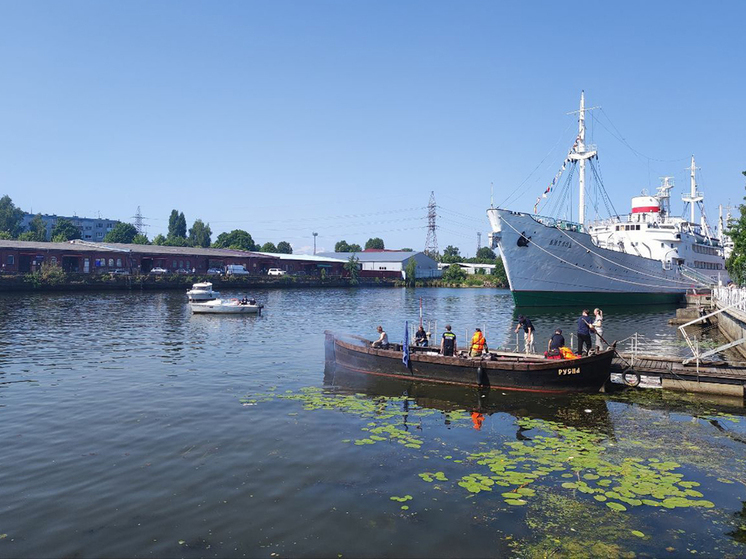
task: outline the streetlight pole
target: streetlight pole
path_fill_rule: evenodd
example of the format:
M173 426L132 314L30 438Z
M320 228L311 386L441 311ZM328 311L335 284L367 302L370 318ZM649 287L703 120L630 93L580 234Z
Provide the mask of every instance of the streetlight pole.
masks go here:
M318 235L317 231L312 233L314 240L314 248L313 253L315 256L316 252L316 238Z

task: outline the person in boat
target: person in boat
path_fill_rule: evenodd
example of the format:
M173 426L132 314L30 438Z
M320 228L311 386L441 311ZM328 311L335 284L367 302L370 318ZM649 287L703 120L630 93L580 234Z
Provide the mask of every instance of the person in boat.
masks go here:
M457 351L456 336L451 330L451 325L447 324L445 327L446 331L442 334L441 349L441 354L444 356L451 356L455 355Z
M594 311L594 320L592 324L593 330L595 333L595 346L597 350L604 350L603 338L603 313L601 309L597 308Z
M524 331L524 337L525 353L535 353L534 342L534 336L535 330L532 323L529 318L519 314L518 319L518 324L515 330L516 334L522 327Z
M553 357L560 356L560 348L565 346L565 340L562 334L562 330L558 328L554 333L548 342L548 348L545 357Z
M428 342L427 334L424 329L424 328L421 324L415 334L415 345L417 346L428 347Z
M585 308L577 322L578 347L576 352L578 355L582 355L585 347L589 352L592 348L592 345L590 333L591 333L593 326L589 318L589 311Z
M374 341L372 345L375 348L385 349L389 349L389 343L387 333L383 329L380 325L377 327L377 331L379 334L378 340Z
M253 297L248 300L248 304L252 305L256 305L256 301Z
M246 296L245 296L240 300L240 304L242 305L246 305L248 304L248 300Z
M470 350L470 356L474 357L478 357L487 352L488 351L485 337L482 333L480 328L476 328L473 336L471 341Z

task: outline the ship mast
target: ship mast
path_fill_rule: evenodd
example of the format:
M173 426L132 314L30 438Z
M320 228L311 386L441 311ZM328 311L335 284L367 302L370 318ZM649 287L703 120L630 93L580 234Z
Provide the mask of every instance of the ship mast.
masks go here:
M690 196L682 196L682 200L686 203L690 204L690 223L695 224L695 203L703 201L704 198L701 193L697 192L696 184L695 171L696 171L694 154L692 155L690 169Z
M569 156L569 159L579 162L579 204L578 221L581 225L585 226L585 164L587 160L596 155L596 150L591 148L596 146L588 146L592 149L586 149L585 140L585 111L590 109L585 109L584 94L581 90L580 109L571 113L578 112L579 116L578 120L579 124L577 140L572 152Z

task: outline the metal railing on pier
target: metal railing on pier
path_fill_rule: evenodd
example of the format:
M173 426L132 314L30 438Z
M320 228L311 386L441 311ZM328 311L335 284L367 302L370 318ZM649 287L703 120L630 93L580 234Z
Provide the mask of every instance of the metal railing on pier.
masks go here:
M724 307L730 307L746 313L746 287L737 288L731 284L731 286L718 286L713 289L713 298L721 308Z

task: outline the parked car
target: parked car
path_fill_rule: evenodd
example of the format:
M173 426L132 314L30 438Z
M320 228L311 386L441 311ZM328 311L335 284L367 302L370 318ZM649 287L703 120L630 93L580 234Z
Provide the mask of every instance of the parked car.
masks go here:
M278 268L270 268L267 273L271 276L282 276L286 275L287 272Z
M249 273L243 265L227 265L226 268L226 275L248 275Z
M149 273L155 275L160 275L167 274L168 270L165 269L160 267L156 267L151 269Z
M221 268L210 268L207 270L207 274L210 275L222 275L223 271Z
M187 274L191 273L189 270L182 268L175 270L176 275L177 274Z
M128 271L124 269L116 269L112 271L110 271L111 276L112 275L129 275L129 271Z

